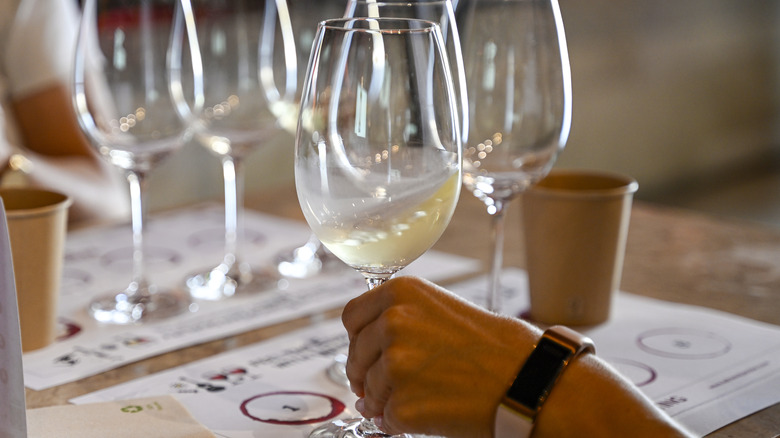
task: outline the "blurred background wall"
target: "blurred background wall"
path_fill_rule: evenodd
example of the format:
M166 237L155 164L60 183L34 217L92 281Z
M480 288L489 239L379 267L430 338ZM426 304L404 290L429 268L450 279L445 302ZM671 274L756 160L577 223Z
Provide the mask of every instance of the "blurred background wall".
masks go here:
M638 198L705 210L714 213L780 224L780 165L778 95L780 43L780 2L769 0L588 0L560 0L572 62L574 99L573 130L566 150L559 161L559 166L582 166L615 170L633 175L641 183Z
M770 0L559 0L567 35L572 67L574 96L573 127L568 145L558 162L557 167L583 167L608 170L630 174L640 182L639 199L696 209L725 216L758 221L780 227L780 92L780 1ZM151 175L150 205L153 210L222 198L221 173L219 161L197 145L189 145ZM292 182L293 137L280 132L278 138L247 159L247 193L266 191Z

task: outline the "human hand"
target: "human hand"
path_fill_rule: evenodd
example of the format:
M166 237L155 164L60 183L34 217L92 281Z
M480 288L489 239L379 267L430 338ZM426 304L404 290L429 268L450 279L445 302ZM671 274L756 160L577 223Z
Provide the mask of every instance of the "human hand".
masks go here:
M350 345L347 372L353 392L361 398L355 407L366 417L375 419L387 433L411 432L456 437L491 437L496 406L540 335L538 330L516 319L501 317L482 309L427 281L413 277L399 277L369 291L349 302L343 312L342 319L349 335Z

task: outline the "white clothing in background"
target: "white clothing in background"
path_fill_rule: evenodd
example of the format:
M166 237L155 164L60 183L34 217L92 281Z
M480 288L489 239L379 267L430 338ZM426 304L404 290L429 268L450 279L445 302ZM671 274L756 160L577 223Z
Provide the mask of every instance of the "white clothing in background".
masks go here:
M80 16L76 0L0 0L0 110L0 167L15 152L30 158L34 165L29 177L31 184L64 192L75 199L69 215L71 221L110 220L126 219L130 213L126 185L117 169L100 159L99 166L85 157L56 157L44 156L25 149L10 107L11 97L18 99L60 83L70 89L74 56Z

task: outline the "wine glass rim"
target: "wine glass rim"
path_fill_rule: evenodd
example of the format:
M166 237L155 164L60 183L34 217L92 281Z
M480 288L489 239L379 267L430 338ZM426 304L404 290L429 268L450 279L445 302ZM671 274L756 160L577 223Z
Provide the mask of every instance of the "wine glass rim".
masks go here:
M334 18L321 21L319 26L326 29L339 30L347 32L374 33L428 33L434 31L439 25L433 21L421 19L413 18L377 17L354 17L352 18ZM394 22L399 23L416 23L420 27L413 27L409 25L404 27L389 24ZM375 23L380 24L380 28L375 28L369 27L368 23ZM390 25L388 27L382 26L383 23ZM355 27L355 23L356 25L365 27Z

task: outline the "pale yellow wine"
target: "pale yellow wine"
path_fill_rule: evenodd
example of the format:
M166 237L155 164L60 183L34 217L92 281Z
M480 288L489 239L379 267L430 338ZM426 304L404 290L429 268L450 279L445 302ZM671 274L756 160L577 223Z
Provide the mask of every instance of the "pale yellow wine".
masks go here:
M393 273L404 267L419 257L435 243L448 225L456 205L461 184L459 172L455 172L428 198L412 206L405 205L396 211L396 205L389 203L378 212L375 208L372 214L353 214L354 222L349 223L309 221L315 234L327 248L343 261L359 271L375 273Z

